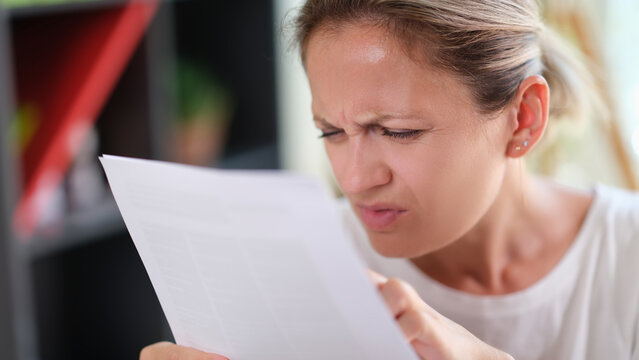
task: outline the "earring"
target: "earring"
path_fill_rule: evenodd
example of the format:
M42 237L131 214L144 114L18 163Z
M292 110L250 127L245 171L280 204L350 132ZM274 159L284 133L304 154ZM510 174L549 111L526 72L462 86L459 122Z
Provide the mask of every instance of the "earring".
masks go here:
M515 147L515 151L520 151L522 150L522 146L518 145ZM529 144L528 140L526 140L523 142L523 146L524 148L528 146Z

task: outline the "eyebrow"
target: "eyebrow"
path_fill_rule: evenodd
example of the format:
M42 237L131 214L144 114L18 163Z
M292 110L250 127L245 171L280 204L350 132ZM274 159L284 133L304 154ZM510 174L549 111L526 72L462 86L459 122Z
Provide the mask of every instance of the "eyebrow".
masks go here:
M318 123L327 127L335 127L335 126L331 124L326 120L317 116L313 116L313 121L316 123Z
M414 120L421 119L421 117L415 114L374 114L370 119L361 124L363 126L379 125L386 121L393 119L404 119L408 120L412 119ZM313 121L329 127L337 127L330 123L325 119L315 115L313 117Z

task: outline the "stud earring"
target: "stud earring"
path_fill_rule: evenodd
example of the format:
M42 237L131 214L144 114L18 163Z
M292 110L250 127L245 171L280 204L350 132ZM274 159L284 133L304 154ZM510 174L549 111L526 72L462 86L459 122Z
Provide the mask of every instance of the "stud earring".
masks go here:
M529 144L528 140L525 140L523 144L523 146L524 148L528 146ZM515 148L516 151L520 151L522 150L522 146L518 145Z

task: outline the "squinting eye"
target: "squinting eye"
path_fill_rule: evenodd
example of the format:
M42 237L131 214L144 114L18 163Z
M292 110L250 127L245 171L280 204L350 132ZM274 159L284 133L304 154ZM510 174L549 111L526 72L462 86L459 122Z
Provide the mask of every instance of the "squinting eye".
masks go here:
M335 131L324 132L318 137L319 139L328 138L341 133L344 131L342 130L333 130Z
M388 136L393 138L402 139L410 139L416 137L421 134L424 130L407 130L391 131L388 129L384 128L382 132L383 136Z

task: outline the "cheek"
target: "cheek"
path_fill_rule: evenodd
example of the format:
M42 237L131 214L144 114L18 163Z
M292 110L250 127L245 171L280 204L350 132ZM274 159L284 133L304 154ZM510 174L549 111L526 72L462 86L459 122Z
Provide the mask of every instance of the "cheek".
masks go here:
M455 158L450 160L445 164L441 164L442 171L436 178L438 189L435 193L437 197L436 202L439 206L437 211L439 220L448 228L453 238L458 238L470 229L485 213L493 202L500 187L503 179L505 168L503 161L498 161L494 154L488 153L485 148L480 147L479 149L470 149L455 154Z
M396 174L404 174L403 179L415 200L415 213L410 224L407 224L405 238L413 240L406 246L404 255L410 257L422 255L448 245L465 234L481 219L495 199L501 185L505 169L505 162L498 154L490 150L487 143L479 141L475 143L463 140L446 139L447 141L432 145L412 161L399 162Z
M339 186L341 187L344 174L345 167L347 159L346 157L348 154L344 150L340 150L340 147L334 145L324 141L324 146L326 154L330 163L334 176L337 181Z

